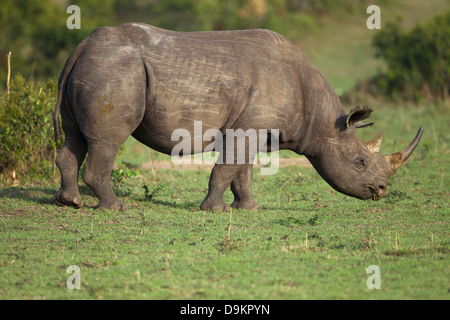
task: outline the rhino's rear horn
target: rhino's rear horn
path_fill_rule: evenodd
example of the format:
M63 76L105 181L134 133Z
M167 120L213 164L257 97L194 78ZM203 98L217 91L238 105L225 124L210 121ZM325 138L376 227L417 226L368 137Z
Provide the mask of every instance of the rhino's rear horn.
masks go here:
M384 134L382 131L377 138L370 140L365 142L366 147L371 151L375 153L378 153L380 149L381 143L384 136Z
M406 161L416 148L421 138L423 131L423 127L420 127L416 136L410 144L403 151L388 155L385 156L388 162L391 164L393 172L392 174L396 172L401 165Z

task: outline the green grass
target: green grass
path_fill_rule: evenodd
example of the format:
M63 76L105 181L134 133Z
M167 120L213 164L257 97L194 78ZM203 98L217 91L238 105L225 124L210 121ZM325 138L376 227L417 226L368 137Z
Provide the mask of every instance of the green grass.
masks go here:
M115 191L130 208L125 212L94 210L97 200L80 181L85 207L78 210L58 205L53 198L58 186L53 183L0 188L0 299L334 299L449 299L449 207L450 181L448 173L450 136L448 130L450 113L448 105L434 106L430 105L420 107L385 107L374 111L375 128L363 129L360 135L368 139L376 135L378 129L386 131L381 153L392 152L402 148L412 139L418 126L423 124L425 132L420 145L410 160L391 178L387 196L381 201L361 201L336 193L309 167L284 167L274 176L263 176L255 169L254 196L264 209L258 212L236 211L229 213L202 212L198 208L207 191L209 172L204 170L160 170L155 173L143 172L142 177L126 180ZM81 290L70 290L66 287L67 269L72 264L81 268ZM378 264L381 272L381 290L368 290L366 268ZM152 202L146 201L144 183L151 190L163 184L167 186L153 196ZM225 196L227 202L232 202L232 194L228 190Z

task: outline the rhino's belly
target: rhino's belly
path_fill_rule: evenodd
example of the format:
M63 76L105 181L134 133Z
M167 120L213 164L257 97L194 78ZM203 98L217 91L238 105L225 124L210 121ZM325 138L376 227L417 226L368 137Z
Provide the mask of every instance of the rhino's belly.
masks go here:
M171 116L165 117L157 117L151 112L144 117L142 122L132 135L140 142L153 149L166 154L172 154L175 148L183 147L183 154L190 154L214 150L214 143L218 135L222 136L225 130L224 121L212 121L212 118L203 118L199 117L191 118L182 118L186 121L178 121L174 119L170 121ZM171 118L175 118L174 114Z
M229 105L216 94L205 92L205 89L186 84L179 82L177 86L162 86L159 84L157 89L153 91L149 91L145 113L141 123L133 134L136 139L153 149L168 154L170 154L175 146L184 141L192 144L191 153L195 153L202 152L211 141L203 141L203 136L207 135L214 131L226 129L234 120L229 117L233 107ZM176 88L178 92L173 92ZM194 149L194 139L196 144Z
M190 147L184 149L193 153L211 151L214 147L214 137L218 135L224 135L228 129L256 130L261 129L279 129L286 126L289 116L289 109L283 107L289 105L285 97L278 98L276 94L267 94L267 87L259 85L242 85L243 81L230 86L217 78L207 81L200 76L196 77L191 75L190 77L177 77L170 79L173 81L156 81L156 85L149 86L145 114L141 123L133 134L136 139L153 149L170 155L179 144L186 141L190 142Z
M206 134L206 138L215 131L224 132L233 125L248 102L248 87L240 85L241 81L235 78L230 80L225 77L221 77L214 73L202 72L202 70L195 70L191 67L179 68L175 77L168 70L157 73L161 69L155 70L147 88L147 97L145 114L140 125L133 135L141 142L154 149L164 153L169 153L179 142L180 138L201 140L202 150L212 143L210 138L203 142L202 137ZM199 142L197 142L195 152L199 152ZM232 85L224 80L234 81ZM190 149L194 152L194 146Z

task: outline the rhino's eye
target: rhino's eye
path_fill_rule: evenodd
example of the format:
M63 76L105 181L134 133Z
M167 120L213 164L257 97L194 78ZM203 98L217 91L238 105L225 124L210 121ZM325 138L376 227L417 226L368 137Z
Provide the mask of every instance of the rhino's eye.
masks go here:
M366 164L366 162L364 158L360 157L359 157L355 159L354 163L354 167L359 170L361 170L365 168Z

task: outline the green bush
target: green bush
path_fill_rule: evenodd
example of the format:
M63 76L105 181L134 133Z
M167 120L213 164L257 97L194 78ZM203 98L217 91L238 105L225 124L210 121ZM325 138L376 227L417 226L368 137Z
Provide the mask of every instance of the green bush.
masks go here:
M409 32L405 32L401 30L398 23L390 23L374 37L373 43L377 51L377 55L386 61L388 69L386 73L378 75L375 80L381 93L391 97L418 101L424 98L434 100L447 100L450 95L450 22L450 11L445 14L438 16L422 25L418 25Z
M32 74L36 79L45 79L60 73L65 61L77 44L99 26L116 24L114 9L116 0L73 0L69 1L43 0L0 0L0 79L6 79L7 69L5 55L10 51L12 52L11 61L13 70L25 76ZM69 5L79 5L81 12L81 29L68 29L66 23L71 14L66 12Z
M21 75L16 75L11 84L11 90L9 96L5 93L0 99L0 173L2 180L11 177L13 171L15 171L18 179L41 178L47 178L55 175L55 167L54 162L56 154L56 147L53 130L52 113L56 102L57 92L57 82L55 78L44 83L38 83L31 80L26 81Z

